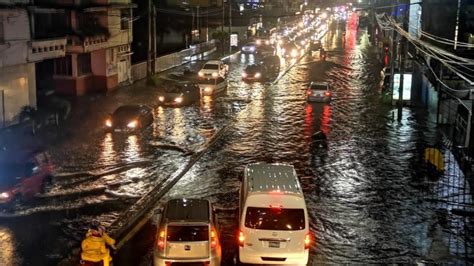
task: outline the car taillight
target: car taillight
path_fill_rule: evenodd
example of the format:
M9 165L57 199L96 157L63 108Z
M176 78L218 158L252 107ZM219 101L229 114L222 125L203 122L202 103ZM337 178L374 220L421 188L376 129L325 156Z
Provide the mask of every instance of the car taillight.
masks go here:
M312 91L311 90L307 90L307 95L312 95Z
M212 229L211 234L211 248L214 249L217 247L217 235L215 231L213 230L215 229Z
M238 242L239 242L239 246L243 247L244 245L245 237L242 231L239 231Z
M325 96L331 96L331 93L328 91L326 91L325 94Z
M311 240L311 234L309 233L308 232L305 236L304 243L305 249L309 249L312 241Z
M160 231L158 239L157 245L160 250L164 250L165 244L165 231Z

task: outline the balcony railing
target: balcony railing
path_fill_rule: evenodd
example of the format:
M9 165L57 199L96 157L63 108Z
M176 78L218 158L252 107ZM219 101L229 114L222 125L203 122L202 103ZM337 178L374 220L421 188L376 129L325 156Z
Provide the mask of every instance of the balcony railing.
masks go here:
M33 62L39 61L47 59L56 58L65 56L66 50L66 44L67 40L65 36L64 37L48 39L38 40L34 40L30 41L28 53L28 61Z

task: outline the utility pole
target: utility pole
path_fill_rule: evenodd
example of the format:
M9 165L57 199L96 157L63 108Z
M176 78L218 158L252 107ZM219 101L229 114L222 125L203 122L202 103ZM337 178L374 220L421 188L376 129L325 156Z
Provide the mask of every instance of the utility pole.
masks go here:
M198 4L196 13L197 25L198 41L199 43L201 39L200 23L199 14L199 10L200 6Z
M230 39L232 28L232 3L231 5L232 0L228 0L229 6L229 34L228 38L229 44L229 54L233 53L232 52L232 48L231 44Z
M396 60L396 56L394 56L398 53L397 48L398 48L396 44L397 33L394 28L394 26L393 25L392 30L391 39L392 37L390 56L390 79L389 86L391 93L390 98L390 102L392 105L393 99L394 79L396 63L395 60ZM397 6L393 6L392 9L392 13L395 14Z
M156 48L156 13L155 6L153 2L153 0L148 0L148 49L147 64L147 68L148 76L151 76L155 74Z
M402 117L403 101L403 96L404 78L405 66L407 51L407 39L402 36L401 40L400 41L400 82L399 89L398 110L398 121L401 121ZM407 24L408 19L406 7L405 5L403 12L401 16L402 22L402 29L405 31L409 30L408 29L408 22Z

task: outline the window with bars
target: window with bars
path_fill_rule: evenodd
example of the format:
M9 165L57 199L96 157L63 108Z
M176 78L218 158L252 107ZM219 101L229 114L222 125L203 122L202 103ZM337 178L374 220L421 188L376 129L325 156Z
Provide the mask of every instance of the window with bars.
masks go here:
M55 59L54 62L54 74L57 75L68 76L72 76L72 60L71 55L67 55L64 57Z
M79 54L77 58L78 74L78 76L89 74L92 72L91 69L91 54L89 53L85 53L87 54Z

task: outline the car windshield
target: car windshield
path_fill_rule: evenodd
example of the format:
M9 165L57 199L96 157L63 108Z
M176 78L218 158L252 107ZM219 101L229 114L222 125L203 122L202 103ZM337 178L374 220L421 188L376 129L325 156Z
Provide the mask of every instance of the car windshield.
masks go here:
M204 69L216 70L220 67L216 64L205 64L203 68Z
M327 86L326 85L318 84L313 84L311 87L312 90L322 90L326 91L327 90Z
M178 86L168 86L170 87L165 87L164 90L166 93L181 93L183 90L184 89Z
M260 66L256 65L249 65L248 67L247 65L246 71L250 72L254 71L258 71L260 68Z
M113 114L114 117L126 117L136 115L140 112L140 109L138 107L132 106L121 106L123 107L119 107Z
M184 241L188 242L193 241L209 241L209 230L207 225L201 225L197 226L189 225L183 226L185 225L171 225L167 227L167 241Z
M303 230L305 227L305 218L303 209L272 208L247 207L245 219L245 227L254 229L271 230L280 230L284 231L293 230Z

